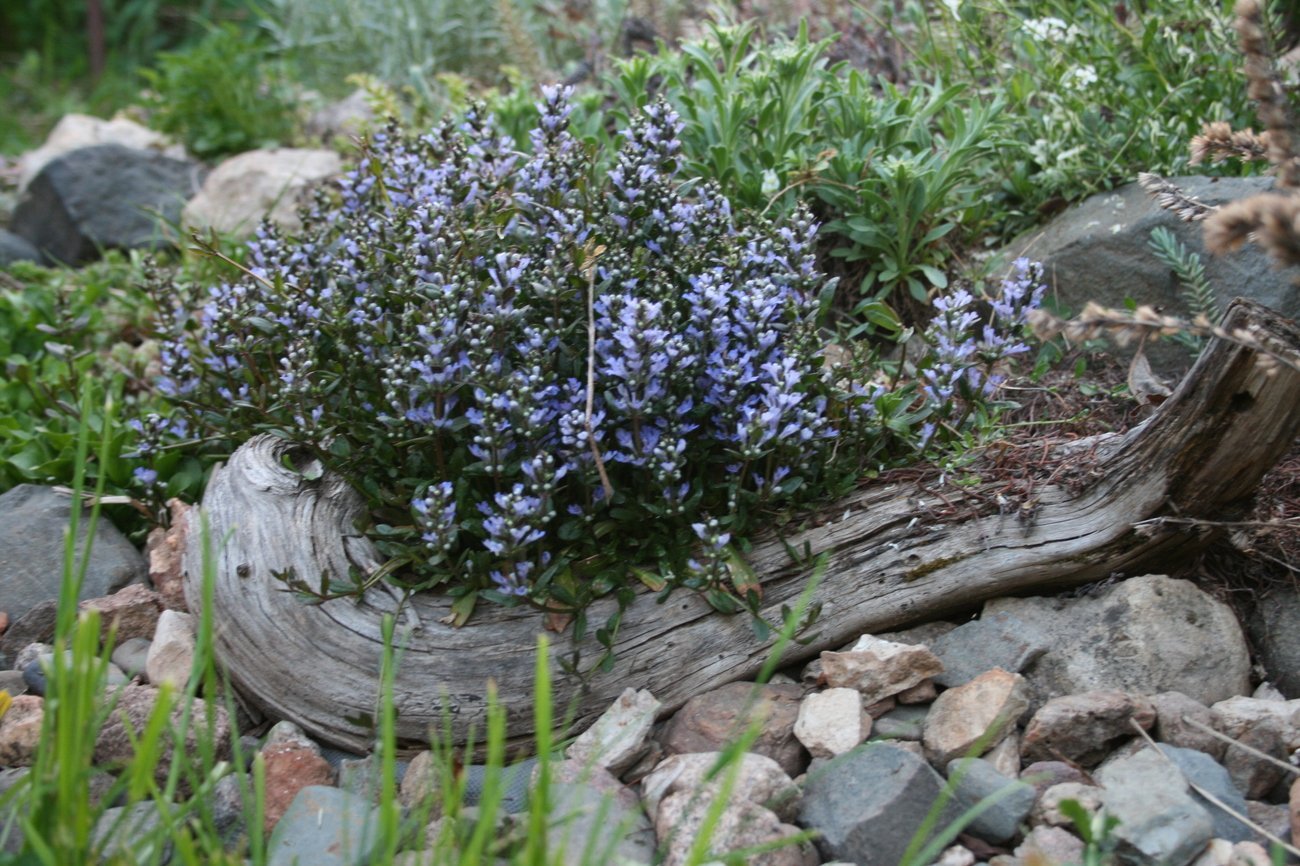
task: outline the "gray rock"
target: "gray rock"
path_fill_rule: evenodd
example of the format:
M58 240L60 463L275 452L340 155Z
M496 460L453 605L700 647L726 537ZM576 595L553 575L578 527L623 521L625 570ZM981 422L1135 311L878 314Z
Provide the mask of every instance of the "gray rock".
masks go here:
M16 802L7 803L4 808L0 808L0 853L14 855L20 852L24 843L23 831L18 821L10 821L11 817L21 818L27 815L30 801L25 798L21 798ZM31 771L26 767L0 768L0 803L4 803L4 795Z
M0 495L0 599L12 623L0 644L0 650L12 655L15 642L12 636L24 614L37 604L58 598L63 573L64 545L63 536L71 518L70 498L47 487L23 484ZM145 582L148 567L138 551L110 522L100 517L95 528L94 542L79 600L111 595L128 584ZM84 551L90 512L84 508L78 523L77 551ZM16 644L16 648L43 638L33 638Z
M632 766L647 750L648 739L661 703L647 690L627 688L596 721L564 753L569 759L604 767L617 775Z
M31 662L36 660L42 656L53 652L53 647L48 643L40 641L36 641L23 645L14 655L14 669L20 671Z
M1205 790L1235 813L1243 816L1247 814L1246 799L1234 784L1227 770L1213 759L1201 751L1160 744L1159 749L1176 764L1187 781ZM1213 822L1214 837L1235 842L1244 841L1254 838L1251 829L1194 790L1191 796L1209 812Z
M919 742L922 738L926 718L930 708L922 705L899 705L875 720L872 729L872 736L877 738L902 740Z
M39 148L23 153L17 161L19 191L25 190L44 166L57 157L75 150L102 144L115 144L137 149L163 152L180 159L186 156L183 146L173 143L165 136L126 118L118 117L107 120L82 114L70 113L60 119Z
M0 229L0 267L5 267L13 263L21 261L42 262L41 253L25 239L5 229Z
M1075 314L1089 301L1122 309L1126 298L1164 308L1167 312L1187 315L1176 276L1149 250L1150 232L1157 227L1167 228L1190 250L1200 254L1208 281L1223 305L1236 294L1244 294L1294 319L1300 312L1300 302L1293 287L1294 271L1274 269L1271 259L1253 244L1230 255L1212 256L1205 251L1200 223L1182 223L1172 212L1160 209L1136 183L1094 196L1012 243L1006 253L1007 262L1022 254L1042 262L1055 300ZM1272 177L1238 178L1181 177L1171 179L1186 192L1211 205L1244 198L1274 188ZM1187 369L1191 359L1188 353L1163 341L1147 350L1154 364L1167 370Z
M21 675L28 694L44 696L48 686L48 676L54 661L54 654L50 652L43 652L35 659L28 661L22 668ZM104 687L109 688L127 683L128 679L118 667L110 662L104 669ZM65 667L71 667L74 662L71 650L64 650ZM80 674L85 668L73 672L74 676Z
M945 771L949 780L955 779L955 797L963 808L970 808L992 796L998 798L968 826L967 831L989 842L1003 843L1014 837L1035 804L1037 793L1032 785L1005 776L998 772L990 762L979 758L960 758L949 763Z
M846 860L865 866L896 866L941 792L945 782L924 760L903 749L888 744L872 743L854 750L809 773L800 810L800 825L819 831L817 846L826 859ZM960 806L950 800L941 812L937 827L944 827L960 815Z
M111 661L129 676L133 677L144 672L147 657L151 641L142 637L136 637L124 641L118 644L111 656Z
M1290 750L1297 747L1290 742L1296 729L1291 716L1297 711L1289 705L1297 702L1274 702L1240 696L1213 704L1214 726L1223 734L1249 749L1226 748L1222 762L1239 790L1249 799L1263 799L1275 785L1283 779L1286 771L1268 759L1285 760Z
M369 802L349 792L334 787L308 786L299 792L275 828L268 844L268 866L368 866L374 859L379 841L379 822L376 810Z
M936 638L930 645L931 651L943 662L944 670L933 678L935 682L946 687L960 686L995 667L1011 673L1020 673L1048 649L1040 635L1026 632L1022 623L1014 616L1005 612L998 612L964 624Z
M1248 623L1248 629L1259 660L1275 685L1288 699L1300 698L1300 591L1290 582L1281 582L1268 590L1257 605Z
M53 639L57 620L57 602L52 599L47 599L33 604L23 615L13 622L0 638L0 652L12 659L14 669L21 670L38 655L40 650L25 659L22 654L29 647L36 646L48 649L48 642Z
M656 837L650 820L642 808L638 797L605 768L582 761L569 760L552 765L552 775L547 797L549 812L548 846L567 862L580 862L583 850L605 853L602 863L650 864L654 860Z
M1023 622L1026 636L1051 648L1025 671L1035 708L1051 697L1112 688L1144 695L1176 690L1206 705L1249 691L1250 659L1242 630L1231 610L1189 582L1151 574L1120 582L1100 597L1062 598L1004 598L985 604L984 616L1005 611Z
M1114 832L1121 858L1129 863L1168 866L1185 866L1201 853L1213 836L1214 824L1209 812L1193 799L1181 774L1173 773L1165 759L1148 748L1128 757L1109 763L1097 771L1095 778L1103 787L1103 802L1108 812L1120 819L1121 823Z
M243 798L238 777L232 773L221 778L213 788L210 803L213 825L219 837L228 850L237 850L247 833L246 817Z
M10 228L52 261L75 265L96 259L102 249L159 249L173 246L169 226L179 224L183 205L201 186L203 170L199 164L117 144L103 144L71 151L48 162L30 184L15 210Z
M151 801L143 801L128 807L112 807L105 810L92 831L92 844L99 852L103 861L119 857L121 862L140 863L155 862L163 866L171 861L172 843L167 834L161 832L161 823L157 805Z
M308 134L326 141L336 136L354 137L361 135L365 128L375 121L375 114L370 103L370 98L364 90L357 89L344 99L329 104L312 112L305 124L305 130Z
M1149 697L1158 717L1152 732L1156 739L1169 745L1201 751L1217 761L1222 760L1226 746L1224 742L1194 723L1213 729L1215 716L1208 707L1178 692L1166 692Z
M364 757L345 759L341 761L338 767L338 787L348 791L369 802L377 804L380 798L382 782L380 774L381 768L373 754Z
M44 696L47 684L45 670L39 659L30 662L24 666L21 672L23 680L27 693L40 696Z
M7 670L5 671L0 671L0 691L5 691L12 697L26 693L26 686L22 672L17 670Z

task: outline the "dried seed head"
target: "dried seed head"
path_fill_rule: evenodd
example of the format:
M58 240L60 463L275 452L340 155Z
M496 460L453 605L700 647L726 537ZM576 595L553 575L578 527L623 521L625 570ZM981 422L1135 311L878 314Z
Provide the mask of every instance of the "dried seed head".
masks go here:
M1181 221L1192 222L1204 220L1218 209L1184 192L1180 187L1153 173L1141 172L1138 176L1138 183L1147 193L1153 197L1159 207L1174 212Z
M1253 130L1233 131L1228 123L1220 121L1204 124L1201 133L1193 137L1190 148L1190 165L1199 165L1208 160L1216 164L1232 159L1251 160L1265 160L1267 156L1269 133L1256 134Z

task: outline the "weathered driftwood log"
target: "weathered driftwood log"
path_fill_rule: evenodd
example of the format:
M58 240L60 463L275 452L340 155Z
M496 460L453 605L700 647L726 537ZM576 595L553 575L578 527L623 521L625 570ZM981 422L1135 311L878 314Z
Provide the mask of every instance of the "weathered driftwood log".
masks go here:
M829 563L814 598L822 607L815 640L788 653L791 662L874 632L971 607L993 596L1074 586L1118 573L1142 574L1201 540L1172 525L1136 530L1134 524L1162 517L1214 519L1242 515L1257 482L1300 432L1300 374L1242 346L1215 340L1173 395L1144 423L1130 432L1076 445L1062 459L1088 471L1069 485L1045 479L1034 491L1033 513L990 513L991 490L938 495L917 484L870 485L779 538L760 538L749 557L762 582L764 618L774 623L807 585L808 563L792 561L790 549L828 554ZM359 497L328 474L313 482L281 465L290 443L262 436L247 443L213 476L203 501L211 538L219 539L213 600L218 658L243 696L276 717L291 719L330 744L367 751L374 736L363 720L376 710L381 651L381 618L398 607L389 595L372 589L362 598L306 605L271 574L291 568L304 581L380 565L374 547L352 527L362 507ZM513 745L525 746L532 732L532 691L536 641L544 619L533 610L480 605L469 624L457 630L439 621L450 612L446 598L427 593L413 601L419 624L398 618L401 651L395 690L398 737L414 745L449 713L458 743L469 726L485 731L486 682L495 679ZM720 616L692 592L678 591L662 604L651 593L639 596L624 616L614 670L582 679L553 667L555 705L573 712L571 730L591 722L626 687L649 688L669 711L709 687L755 675L771 647L755 639L748 615ZM1254 303L1236 302L1226 327L1251 329L1283 353L1300 348L1300 330ZM192 602L200 599L199 532L189 526L187 592ZM570 635L553 635L553 658L573 648ZM602 602L590 617L597 624L614 609ZM583 658L599 657L600 647L587 637Z

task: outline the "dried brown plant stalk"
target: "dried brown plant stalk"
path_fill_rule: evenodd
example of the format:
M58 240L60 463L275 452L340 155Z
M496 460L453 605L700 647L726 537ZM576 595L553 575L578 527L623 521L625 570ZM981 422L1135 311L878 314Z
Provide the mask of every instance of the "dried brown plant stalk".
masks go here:
M1238 249L1248 241L1256 242L1268 252L1280 266L1300 265L1300 197L1287 194L1263 193L1222 206L1205 224L1204 237L1206 248L1214 254L1221 254Z
M1268 133L1267 142L1268 159L1278 170L1278 185L1286 189L1300 188L1300 164L1294 151L1293 128L1285 91L1277 74L1263 20L1263 12L1259 0L1238 0L1235 7L1236 17L1235 25L1245 58L1245 71L1248 82L1248 96L1257 102L1257 112Z
M1270 132L1256 134L1253 130L1234 131L1228 123L1219 121L1204 124L1201 133L1193 137L1190 148L1190 165L1199 165L1207 161L1217 164L1232 159L1251 161L1267 160Z
M1121 346L1182 332L1218 338L1257 351L1261 367L1272 368L1281 365L1300 372L1300 357L1271 345L1253 328L1236 328L1230 331L1211 322L1203 316L1188 320L1162 314L1152 306L1143 305L1130 312L1105 307L1090 301L1078 317L1063 319L1039 308L1030 314L1030 324L1038 338L1045 341L1060 335L1069 341L1079 343L1107 335Z
M1174 212L1181 221L1194 222L1205 220L1217 210L1216 206L1206 204L1196 197L1188 194L1175 184L1156 174L1147 172L1139 172L1137 180L1143 190L1153 197L1159 207Z

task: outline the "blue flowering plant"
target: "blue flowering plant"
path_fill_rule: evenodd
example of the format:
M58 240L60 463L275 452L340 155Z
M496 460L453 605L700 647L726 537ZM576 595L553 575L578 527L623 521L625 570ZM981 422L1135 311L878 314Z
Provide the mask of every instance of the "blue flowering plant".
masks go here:
M802 210L780 223L735 213L712 182L680 178L679 120L665 102L650 103L632 123L608 172L569 130L567 93L547 90L528 152L518 152L477 109L418 138L391 127L372 138L359 165L307 214L301 235L290 241L265 227L251 244L241 278L214 288L193 313L183 303L162 352L161 388L176 409L171 418L145 421L142 429L237 444L252 433L269 432L302 443L367 497L373 517L370 533L390 560L388 580L409 590L448 590L463 618L480 598L574 612L610 592L627 601L638 580L656 589L691 586L724 611L756 600L756 583L743 562L744 539L776 511L846 491L866 468L911 452L919 435L880 410L921 418L939 411L915 384L889 391L863 363L839 370L827 362L815 319L817 295L826 285L814 258L816 226Z

